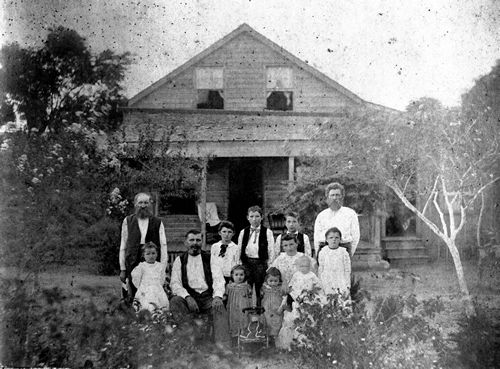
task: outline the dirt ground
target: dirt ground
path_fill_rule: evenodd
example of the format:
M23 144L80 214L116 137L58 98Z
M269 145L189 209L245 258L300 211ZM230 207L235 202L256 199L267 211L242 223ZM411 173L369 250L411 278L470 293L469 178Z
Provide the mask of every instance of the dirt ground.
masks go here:
M392 268L386 271L354 271L353 274L356 279L361 279L361 288L369 292L372 297L392 295L403 295L414 294L420 299L425 299L440 296L445 300L453 301L459 299L460 293L455 270L452 264L442 263L430 263L421 265ZM40 282L43 288L58 287L70 294L83 297L93 297L99 300L115 295L119 296L121 284L117 276L102 276L90 273L86 268L79 269L74 267L66 266L61 266L42 273L40 277ZM497 280L500 270L496 272L495 276L487 275L481 284L478 277L477 266L471 263L464 263L464 270L469 290L472 296L481 302L489 305L493 308L500 305L500 285ZM4 269L0 271L0 277L11 273Z

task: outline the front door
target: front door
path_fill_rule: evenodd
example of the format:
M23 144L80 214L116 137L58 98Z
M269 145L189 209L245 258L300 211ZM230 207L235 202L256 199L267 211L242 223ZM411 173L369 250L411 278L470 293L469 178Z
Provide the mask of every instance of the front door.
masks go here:
M256 205L263 207L263 187L262 164L262 159L252 158L236 158L229 161L229 194L228 219L235 224L236 234L249 224L246 218L248 207Z

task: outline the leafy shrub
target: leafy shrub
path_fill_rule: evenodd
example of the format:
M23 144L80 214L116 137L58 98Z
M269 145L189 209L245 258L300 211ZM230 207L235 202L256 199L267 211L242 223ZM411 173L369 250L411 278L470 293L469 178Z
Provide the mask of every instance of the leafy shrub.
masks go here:
M1 363L12 366L20 366L81 367L87 359L99 368L137 368L139 364L157 367L187 353L206 347L206 321L197 320L193 323L187 323L180 329L170 314L159 310L152 313L145 311L137 314L125 307L115 298L111 299L104 309L100 308L90 299L82 301L73 299L76 296L65 296L60 289L56 288L41 291L35 294L31 294L25 284L19 280L5 281L1 292L4 303L2 314L3 321L2 334L4 338Z
M27 270L40 270L50 265L76 262L75 250L90 249L100 249L99 272L106 275L115 274L118 269L118 254L121 221L132 209L131 200L136 192L154 190L163 193L182 197L187 194L184 188L195 188L200 171L199 160L181 157L179 153L170 150L167 138L153 146L156 131L148 126L139 135L139 144L128 145L83 124L74 123L56 132L45 132L41 134L24 130L7 133L0 137L0 192L2 199L0 218L0 239L9 246L2 249L0 254L1 262Z
M440 333L431 326L427 319L443 309L442 303L437 299L418 301L414 295L406 296L391 296L377 299L373 301L365 300L354 304L339 295L329 295L327 304L313 303L302 304L299 309L299 317L296 321L297 329L302 337L294 343L295 352L306 362L311 363L318 368L330 367L333 363L343 368L395 368L399 367L428 368L438 359L436 351L433 356L428 353L433 352L434 342L439 342Z
M494 317L481 307L476 306L476 315L469 317L464 315L459 318L458 322L458 330L450 334L449 340L453 345L449 345L450 349L444 351L441 356L442 362L450 367L459 368L483 369L498 368L498 363L500 363L500 331L499 316Z

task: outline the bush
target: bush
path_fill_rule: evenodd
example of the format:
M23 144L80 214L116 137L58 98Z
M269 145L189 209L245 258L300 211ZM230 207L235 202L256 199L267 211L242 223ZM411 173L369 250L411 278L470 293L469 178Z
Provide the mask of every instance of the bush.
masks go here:
M439 358L434 350L434 342L440 342L440 333L427 322L434 314L442 310L443 306L439 299L418 301L413 294L407 297L391 296L377 299L373 301L364 300L353 305L338 295L329 295L327 304L312 303L302 304L299 309L299 317L296 321L297 329L302 338L294 343L295 351L304 362L312 363L317 368L330 367L333 363L343 368L396 368L400 367L429 368ZM434 356L428 353L434 351Z
M482 308L476 305L476 315L469 317L464 315L460 317L457 323L459 328L456 332L450 334L449 340L451 348L443 351L441 358L443 363L449 367L460 368L482 369L497 368L500 361L500 329L498 311L496 318Z
M64 264L75 260L74 250L86 248L100 249L99 272L108 275L118 273L118 251L122 219L134 208L130 201L136 192L155 190L162 193L179 196L187 196L185 189L196 187L200 170L199 160L182 157L179 153L169 150L168 139L154 143L156 131L148 126L144 133L140 132L138 145L126 145L115 137L109 138L101 132L82 124L74 123L61 130L40 133L23 130L7 133L0 137L0 192L2 199L0 218L0 240L9 245L1 250L0 258L4 264L31 271L43 269L55 263Z
M204 347L199 341L206 342L205 330L201 321L186 325L180 330L168 312L156 311L152 314L146 311L137 315L132 311L120 304L119 299L112 298L104 309L100 308L90 299L82 301L64 295L59 288L46 289L34 294L28 293L29 289L21 280L5 281L1 291L4 304L2 314L3 322L2 333L3 337L2 364L13 366L81 367L88 359L98 368L135 368L141 365L151 365L158 367L194 350L198 351Z

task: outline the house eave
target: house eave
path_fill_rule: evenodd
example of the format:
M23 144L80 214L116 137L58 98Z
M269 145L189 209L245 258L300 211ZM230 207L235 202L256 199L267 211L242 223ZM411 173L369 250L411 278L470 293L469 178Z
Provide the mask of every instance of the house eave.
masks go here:
M337 112L306 112L284 111L276 111L264 110L260 111L240 110L229 110L207 109L182 109L160 108L153 108L135 107L126 106L118 108L125 113L137 112L142 113L167 113L186 114L217 115L235 115L258 116L283 116L314 117L334 117L340 115L341 109Z

